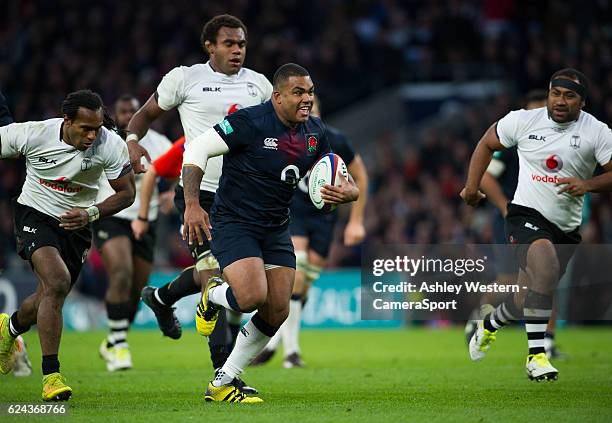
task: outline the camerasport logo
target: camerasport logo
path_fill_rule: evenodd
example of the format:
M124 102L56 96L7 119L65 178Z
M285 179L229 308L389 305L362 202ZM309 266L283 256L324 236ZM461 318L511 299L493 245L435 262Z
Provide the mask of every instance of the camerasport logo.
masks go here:
M542 162L542 166L545 171L551 173L556 173L560 171L563 167L563 160L559 155L553 154L548 157Z

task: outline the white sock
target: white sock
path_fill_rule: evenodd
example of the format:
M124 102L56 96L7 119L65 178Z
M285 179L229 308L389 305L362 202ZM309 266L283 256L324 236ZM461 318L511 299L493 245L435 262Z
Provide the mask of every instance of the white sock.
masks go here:
M219 305L227 309L232 310L232 308L229 304L227 298L226 293L229 288L229 284L225 281L224 283L211 289L209 292L209 300L215 304Z
M292 300L290 302L289 315L281 328L283 343L285 357L293 353L299 353L299 336L301 317L302 304L301 300Z
M282 334L283 328L285 325L284 323L274 336L273 336L265 347L266 351L267 350L275 351L278 347L282 338Z
M241 330L238 336L234 347L230 355L223 366L220 373L224 374L214 379L212 384L217 387L229 383L236 377L242 373L244 369L251 361L264 347L270 339L270 337L261 332L253 323L251 318Z

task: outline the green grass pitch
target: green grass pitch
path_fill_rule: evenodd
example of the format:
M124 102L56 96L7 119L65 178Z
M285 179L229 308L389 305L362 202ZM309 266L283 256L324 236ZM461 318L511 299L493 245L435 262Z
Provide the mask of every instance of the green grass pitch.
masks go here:
M526 343L525 334L517 329L504 329L484 362L473 363L469 360L461 329L432 330L412 328L403 330L360 331L362 330L304 331L302 338L303 354L309 368L285 370L278 355L268 366L248 369L244 376L249 383L260 389L264 404L252 405L204 403L202 394L212 373L207 349L201 337L189 330L179 342L170 340L153 331L130 332L129 337L134 363L134 370L109 374L96 351L104 333L64 333L60 358L63 372L74 390L69 417L12 417L0 414L0 421L136 421L278 422L402 422L407 421L442 422L569 421L612 422L612 329L566 328L558 333L559 342L571 356L569 360L552 362L561 370L558 382L529 382L524 373ZM38 337L34 332L26 336L35 374L30 378L0 377L0 404L40 402L41 379Z

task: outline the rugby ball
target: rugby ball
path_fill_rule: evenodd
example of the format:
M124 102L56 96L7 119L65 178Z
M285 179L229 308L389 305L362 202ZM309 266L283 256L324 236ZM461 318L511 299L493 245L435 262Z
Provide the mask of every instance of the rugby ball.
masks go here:
M324 212L329 212L335 209L336 205L325 203L322 198L320 190L324 185L328 185L339 186L341 182L339 176L340 172L347 180L349 178L347 167L341 157L333 153L328 153L321 157L313 166L310 172L308 183L308 190L310 199L316 208Z

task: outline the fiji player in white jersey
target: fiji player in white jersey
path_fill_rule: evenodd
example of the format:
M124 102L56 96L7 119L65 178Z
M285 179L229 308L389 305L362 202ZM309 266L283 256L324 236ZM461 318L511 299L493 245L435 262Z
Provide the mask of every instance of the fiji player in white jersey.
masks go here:
M545 353L544 344L546 325L552 312L554 292L581 237L579 233L584 195L588 192L603 192L612 190L612 131L604 124L583 110L588 90L588 79L579 71L567 68L556 72L551 77L546 107L533 110L522 110L511 112L488 129L472 155L466 185L460 195L468 205L475 206L484 195L478 190L480 182L494 151L517 146L519 161L518 185L513 199L509 204L506 219L506 235L510 244L516 244L521 277L527 280L528 291L523 301L523 311L519 312L520 293L511 295L481 321L470 342L470 355L473 361L482 359L494 340L499 329L514 320L525 320L529 351L526 364L527 376L533 380L556 380L559 372L550 363ZM597 163L603 167L604 173L593 177Z
M0 128L0 159L23 155L26 160L26 177L21 194L13 203L18 254L30 263L39 281L37 291L27 298L13 315L0 314L0 372L6 374L11 370L16 338L37 323L42 353L43 392L42 399L46 401L68 400L73 392L61 374L58 354L62 329L62 308L65 298L76 281L91 243L90 224L96 220L116 213L132 204L135 194L134 179L125 142L111 129L115 125L106 113L100 96L87 89L68 94L62 105L63 117L37 122L14 123ZM102 173L107 178L115 193L100 203L95 202Z
M210 57L209 61L191 66L180 66L173 69L164 77L154 94L134 116L129 125L128 146L132 163L136 172L141 171L140 159L147 152L137 143L153 122L166 111L174 108L178 109L186 140L185 145L186 149L195 138L238 109L260 104L270 99L273 87L264 75L243 67L247 42L247 29L239 19L230 15L220 15L213 18L204 25L201 37L202 47ZM158 289L147 287L142 292L143 302L153 309L163 334L177 340L181 335L181 329L171 306L182 297L200 292L201 286L205 286L208 279L218 273L218 264L211 254L209 244L205 239L202 244L194 243L189 245L195 262L195 267L186 268L175 280ZM229 336L228 326L221 315L222 322L216 326L215 331L209 338L212 362L215 368L221 367L228 357L239 329L240 315L228 313L233 335ZM219 183L223 159L217 156L211 159L208 170L200 185L199 204L209 212ZM176 189L175 203L182 219L185 209L185 202L181 180Z
M152 193L148 214L139 215L140 199L139 193L143 175L136 175L136 198L133 204L115 215L96 221L93 225L93 238L95 246L100 252L108 275L109 283L105 298L109 329L109 333L102 342L99 348L100 355L106 362L107 370L111 371L131 369L132 361L127 340L127 332L136 315L141 291L148 281L152 270L156 236L155 225L158 213L159 194L156 185ZM120 97L115 104L114 113L116 124L120 130L125 130L130 120L141 104L134 96L127 94ZM150 128L141 142L153 160L166 152L172 145L168 138ZM113 194L113 190L106 180L102 180L97 200L101 201ZM131 231L135 221L149 222L147 231L137 236Z

